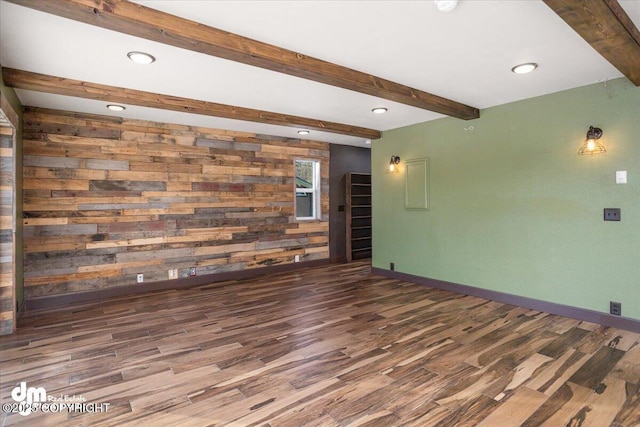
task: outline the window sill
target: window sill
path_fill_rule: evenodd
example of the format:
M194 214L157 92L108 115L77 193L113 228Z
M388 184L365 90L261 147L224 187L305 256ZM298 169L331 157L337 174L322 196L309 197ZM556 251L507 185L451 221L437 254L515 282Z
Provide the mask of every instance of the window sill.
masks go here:
M323 220L316 218L295 218L295 222L319 222L317 223L323 222L327 222Z

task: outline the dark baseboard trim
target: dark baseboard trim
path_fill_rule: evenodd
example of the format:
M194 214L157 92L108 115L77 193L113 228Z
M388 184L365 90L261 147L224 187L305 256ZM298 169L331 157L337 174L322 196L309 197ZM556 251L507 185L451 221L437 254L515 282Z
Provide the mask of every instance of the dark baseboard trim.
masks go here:
M590 310L541 300L464 285L395 271L372 267L372 273L385 277L411 282L422 285L495 301L562 316L603 325L633 332L640 333L640 321L634 319L617 316Z
M322 259L264 267L212 274L145 283L135 286L123 286L86 292L42 297L26 299L23 305L26 311L59 307L82 303L93 302L117 297L137 295L154 292L179 289L185 289L224 281L246 279L265 275L292 271L328 265L331 263L330 259Z

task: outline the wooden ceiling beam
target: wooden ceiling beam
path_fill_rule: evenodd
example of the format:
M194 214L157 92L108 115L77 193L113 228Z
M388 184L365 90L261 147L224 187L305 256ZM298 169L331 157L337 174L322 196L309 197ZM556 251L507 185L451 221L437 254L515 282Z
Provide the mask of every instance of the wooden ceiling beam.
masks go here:
M124 0L7 0L13 3L66 18L173 46L270 70L358 92L467 120L479 117L479 109L404 85L289 50L231 33Z
M640 32L626 13L617 0L543 0L548 6L598 52L637 86L640 86Z
M300 128L359 137L367 139L380 139L381 133L377 130L296 116L191 99L99 84L8 68L2 68L2 77L6 86L18 89L23 89L108 102L162 109L217 117L275 125Z

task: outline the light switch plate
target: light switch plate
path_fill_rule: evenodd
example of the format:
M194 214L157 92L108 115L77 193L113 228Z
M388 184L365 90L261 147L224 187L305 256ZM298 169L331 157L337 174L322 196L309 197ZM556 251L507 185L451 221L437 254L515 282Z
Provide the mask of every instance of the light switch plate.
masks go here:
M627 171L616 171L616 184L626 184L627 182Z

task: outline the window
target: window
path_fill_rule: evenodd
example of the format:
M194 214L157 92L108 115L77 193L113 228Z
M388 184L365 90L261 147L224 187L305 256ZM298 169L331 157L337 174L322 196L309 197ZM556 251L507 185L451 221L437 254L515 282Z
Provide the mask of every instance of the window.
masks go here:
M303 160L295 159L295 215L297 220L312 220L321 218L320 209L320 186L321 181L320 176L320 162L315 160Z

